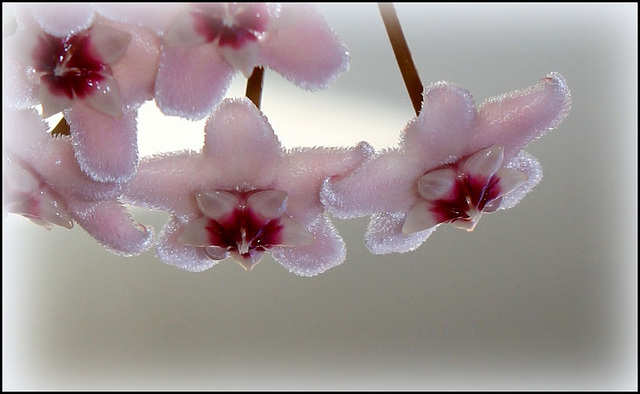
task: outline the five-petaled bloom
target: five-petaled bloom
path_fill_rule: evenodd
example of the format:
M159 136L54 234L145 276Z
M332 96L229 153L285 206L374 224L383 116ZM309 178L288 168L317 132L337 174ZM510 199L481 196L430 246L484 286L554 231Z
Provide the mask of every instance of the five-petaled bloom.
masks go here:
M39 8L18 8L17 16L20 27L16 33L4 41L10 49L5 54L5 61L8 66L9 88L3 93L13 110L26 109L36 104L41 104L43 118L62 112L69 126L76 157L82 170L94 180L102 182L125 182L131 179L136 171L138 162L136 117L139 106L145 101L153 98L153 89L160 56L160 39L149 30L114 21L98 16L82 4L67 8L49 9L50 13L46 18ZM74 10L81 10L82 18L65 18L64 12L74 15ZM54 18L59 14L60 20Z
M168 211L173 215L158 236L157 253L161 260L189 271L203 271L230 256L247 270L251 269L267 251L290 271L303 276L313 276L343 262L345 258L344 243L326 214L319 198L319 191L324 180L330 177L339 179L371 155L371 147L364 143L352 148L302 148L287 150L283 148L266 118L247 98L225 99L207 121L205 128L205 142L201 153L187 151L153 156L142 161L137 175L129 185L124 197L128 203L145 208Z
M4 134L7 145L4 150L4 208L7 212L20 214L50 230L55 225L72 228L75 221L81 226L94 238L114 253L124 255L134 255L142 252L153 246L154 229L133 222L129 213L117 198L122 192L122 185L117 183L105 183L94 181L81 171L75 159L70 140L67 136L53 137L46 132L47 126L35 110L22 110L20 111L5 111Z
M164 43L156 85L155 98L158 106L164 113L194 119L202 119L209 115L224 96L238 70L248 77L256 66L266 67L280 74L298 86L310 90L324 89L348 67L349 55L345 46L314 7L307 4L225 3L195 3L176 10L176 15L164 29Z
M371 252L378 254L409 251L419 247L440 224L449 223L464 229L473 230L482 213L513 207L541 180L542 172L536 160L521 150L530 142L558 126L568 113L571 104L570 93L565 81L558 73L552 73L538 84L527 89L488 100L477 109L470 94L462 88L446 83L437 83L425 89L423 106L419 116L410 121L403 131L399 148L384 151L373 157L343 179L326 181L321 192L322 200L330 212L342 218L372 215L365 238L366 243Z

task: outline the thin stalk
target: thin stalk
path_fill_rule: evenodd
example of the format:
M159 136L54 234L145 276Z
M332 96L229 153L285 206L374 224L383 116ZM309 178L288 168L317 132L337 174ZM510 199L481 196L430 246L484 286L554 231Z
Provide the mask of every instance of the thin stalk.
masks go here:
M261 67L255 67L251 75L247 81L246 90L245 96L255 104L258 109L260 109L261 103L262 94L264 77L264 69Z
M414 63L394 6L393 3L378 3L379 10L382 18L393 50L407 90L417 116L421 110L422 102L423 85Z

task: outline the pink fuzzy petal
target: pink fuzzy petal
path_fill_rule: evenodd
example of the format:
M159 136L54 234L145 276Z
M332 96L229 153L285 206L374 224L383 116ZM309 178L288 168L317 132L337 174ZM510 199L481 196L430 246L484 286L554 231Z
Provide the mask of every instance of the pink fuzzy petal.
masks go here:
M127 256L139 254L148 249L153 245L154 234L153 229L134 222L129 214L121 204L115 201L106 201L98 203L90 203L75 201L69 204L70 209L73 213L74 218L89 234L114 253Z
M138 104L154 97L156 78L160 57L161 42L159 37L150 30L136 26L115 22L100 17L100 25L114 29L130 36L131 40L127 46L124 56L111 65L113 76L118 82L122 101L124 105ZM121 36L111 47L117 47L123 44ZM111 48L110 58L118 54L115 48Z
M163 113L170 115L179 116L194 120L202 119L210 114L226 93L235 74L235 70L223 59L214 45L201 45L193 48L165 47L162 53L155 89L155 96L157 104Z
M346 48L339 38L331 29L323 17L312 5L288 3L282 6L278 29L274 32L270 32L262 44L262 51L260 55L260 63L279 73L300 87L311 90L325 89L342 73L348 69L349 61L349 54Z
M291 196L288 208L288 212L298 220L306 222L306 218L311 219L322 213L325 209L320 205L319 194L324 180L328 178L335 180L342 179L373 154L373 148L365 141L352 148L298 148L290 151L289 156L288 174L278 184L288 190Z
M221 186L217 189L231 190L244 185L251 185L255 188L267 188L273 181L284 162L284 151L278 139L265 116L247 99L226 99L219 106L216 111L208 120L205 127L205 146L203 150L206 159L212 166L220 170L224 169L224 176L219 181Z
M129 109L124 112L122 117L118 119L95 110L79 102L72 109L65 111L65 117L71 129L70 133L76 153L76 157L83 171L88 174L91 178L101 182L124 182L130 180L135 173L138 164L136 109Z
M188 9L192 5L185 3L169 3L155 4L151 6L147 3L95 3L94 7L100 14L109 19L133 25L144 26L154 31L161 32L165 30L174 20L179 14Z
M527 180L514 190L504 196L500 209L506 209L511 208L521 201L524 196L528 193L541 181L543 172L540 164L534 157L523 151L521 151L516 157L505 163L505 167L523 173L527 176Z
M207 257L203 248L181 244L178 240L182 233L184 226L177 218L171 217L158 235L157 244L157 256L166 263L187 271L196 272L200 272L210 268L217 264L221 260L217 260Z
M195 197L195 191L207 188L206 182L209 177L217 178L223 175L223 173L212 170L206 166L200 155L189 151L159 155L146 158L140 163L138 172L128 185L123 198L128 203L148 209L165 210L184 220L195 217L201 214Z
M457 158L466 154L466 141L470 138L470 134L476 114L475 103L468 91L458 86L444 82L439 82L429 86L425 89L422 109L418 117L409 123L402 132L400 144L401 148L405 150L409 156L423 160L426 169L453 158Z
M331 268L341 264L346 259L346 251L344 243L331 222L325 215L321 215L312 224L309 229L315 241L312 245L293 247L272 247L271 252L272 256L291 272L298 275L305 276L315 276Z
M332 214L345 219L363 216L381 211L396 212L407 210L413 206L417 200L416 180L422 175L422 169L413 162L409 161L403 153L397 150L388 150L368 160L344 178L326 182L321 192L322 201Z
M55 36L62 37L77 33L90 27L94 18L94 10L91 4L83 3L67 3L63 4L57 3L39 3L30 5L31 13L45 31L50 34Z
M437 226L418 232L407 235L403 234L402 228L406 220L406 214L401 212L392 214L373 214L365 235L365 244L371 253L376 254L402 253L412 251L419 247L435 230Z
M536 139L557 127L568 114L571 104L571 96L565 80L560 74L551 73L539 83L526 89L491 99L479 107L479 123L471 145L479 147L484 147L494 145L503 145L505 150L505 158L511 158L525 146Z

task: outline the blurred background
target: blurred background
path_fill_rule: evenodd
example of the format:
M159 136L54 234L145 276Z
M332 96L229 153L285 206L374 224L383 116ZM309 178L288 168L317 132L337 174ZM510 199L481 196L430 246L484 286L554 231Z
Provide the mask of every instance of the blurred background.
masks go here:
M313 278L296 277L268 256L250 274L229 260L201 273L186 273L155 258L154 250L129 259L110 254L80 228L45 231L18 215L3 216L3 389L88 390L560 390L637 389L637 4L411 4L395 6L424 85L445 79L469 89L478 104L491 97L533 85L553 70L565 76L572 93L573 109L557 130L534 142L525 150L537 158L545 169L542 182L513 209L485 216L472 234L444 225L413 253L373 256L364 248L363 237L369 219L333 220L348 246L347 262ZM318 6L351 51L351 69L326 91L311 93L298 88L267 70L262 109L285 146L351 146L364 139L378 149L395 146L400 131L414 115L376 4L322 4ZM204 123L162 118L152 102L140 112L140 154L201 147ZM135 219L160 229L169 215L134 209ZM228 96L243 96L245 80L238 76Z

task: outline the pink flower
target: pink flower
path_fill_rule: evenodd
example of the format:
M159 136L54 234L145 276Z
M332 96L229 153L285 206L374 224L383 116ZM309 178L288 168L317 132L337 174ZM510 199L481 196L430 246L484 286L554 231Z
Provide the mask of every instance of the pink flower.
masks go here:
M290 271L300 275L313 276L343 262L345 258L344 243L325 213L319 199L319 191L324 179L331 177L340 178L370 155L371 148L364 143L352 149L338 148L305 148L286 150L282 147L267 119L247 98L237 99L225 99L206 123L204 147L200 153L187 151L150 157L141 162L139 172L129 185L125 195L126 202L145 208L168 211L172 216L159 235L157 251L159 259L188 271L201 271L211 267L229 256L249 271L259 261L267 251Z
M53 224L71 229L76 221L92 236L111 251L118 254L129 255L138 254L152 246L154 233L152 229L133 222L127 211L117 199L122 191L122 185L115 183L103 183L92 180L82 172L75 159L73 150L69 137L53 137L46 132L47 126L35 110L4 111L3 126L6 145L4 152L4 208L7 212L20 214L50 230Z
M156 35L146 29L111 21L95 14L93 10L82 4L70 4L63 7L37 6L33 5L17 7L17 16L20 29L4 41L10 49L4 57L10 69L8 79L9 87L4 94L11 109L25 109L39 103L42 107L42 117L48 117L62 111L69 126L76 157L83 171L95 180L103 182L124 182L132 178L138 164L136 115L139 107L145 100L153 99L153 88L160 55L160 40Z
M256 66L264 66L277 72L300 87L310 90L324 89L340 74L348 69L349 56L346 48L314 7L308 4L226 3L196 3L177 10L173 7L163 10L158 20L167 21L166 13L175 12L168 26L164 26L164 44L155 89L155 96L158 106L164 113L192 119L201 119L209 115L224 96L238 70L248 77ZM111 14L123 15L115 11L111 9Z
M321 194L328 211L342 218L349 218L372 215L365 239L368 248L375 254L410 251L421 245L440 224L449 223L470 231L474 229L482 214L513 207L541 180L542 171L537 161L522 150L526 145L559 125L570 110L570 93L564 79L554 72L533 87L488 100L477 109L470 94L462 88L446 83L437 83L425 89L422 112L403 129L399 148L382 151L343 179L326 181Z

